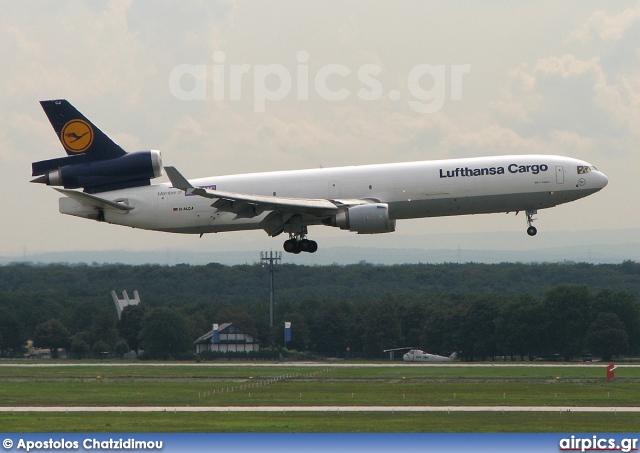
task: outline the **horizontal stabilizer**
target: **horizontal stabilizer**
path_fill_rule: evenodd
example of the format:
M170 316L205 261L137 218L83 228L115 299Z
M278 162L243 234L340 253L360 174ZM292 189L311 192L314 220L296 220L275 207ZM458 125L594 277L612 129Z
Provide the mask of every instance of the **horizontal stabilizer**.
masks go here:
M53 188L54 189L72 199L82 204L104 210L110 210L122 213L135 209L133 207L120 203L102 198L82 192L66 189Z

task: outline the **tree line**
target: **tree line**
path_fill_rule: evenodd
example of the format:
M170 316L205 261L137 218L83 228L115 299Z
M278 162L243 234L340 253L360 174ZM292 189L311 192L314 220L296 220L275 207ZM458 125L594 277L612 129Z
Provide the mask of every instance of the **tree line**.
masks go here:
M640 350L640 304L638 300L640 265L632 261L616 265L522 265L518 264L482 265L475 264L379 266L364 264L349 266L281 266L276 273L275 329L268 328L268 273L259 266L150 266L100 265L83 266L18 264L0 267L0 349L3 355L20 355L25 340L33 339L37 346L66 349L72 356L81 357L121 354L131 349L143 349L149 358L189 357L193 341L211 329L212 323L232 322L257 337L263 347L282 346L283 321L292 321L292 340L286 347L323 356L383 358L382 349L410 346L441 354L458 351L463 360L481 360L498 356L519 358L548 357L576 358L587 352L604 358L637 354ZM140 290L143 303L125 310L119 321L109 291L122 288Z

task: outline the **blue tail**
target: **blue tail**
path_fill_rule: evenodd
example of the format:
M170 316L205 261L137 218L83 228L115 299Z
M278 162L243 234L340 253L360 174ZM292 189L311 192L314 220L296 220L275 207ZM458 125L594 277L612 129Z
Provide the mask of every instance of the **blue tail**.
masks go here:
M113 159L127 154L120 146L115 143L89 120L66 100L49 100L39 102L60 140L68 155L85 155L91 160Z
M40 176L32 181L49 185L61 185L67 188L84 188L85 192L92 193L151 184L149 180L162 174L162 166L159 151L144 151L129 154L112 140L65 99L40 101L41 105L68 156L32 163L32 176Z

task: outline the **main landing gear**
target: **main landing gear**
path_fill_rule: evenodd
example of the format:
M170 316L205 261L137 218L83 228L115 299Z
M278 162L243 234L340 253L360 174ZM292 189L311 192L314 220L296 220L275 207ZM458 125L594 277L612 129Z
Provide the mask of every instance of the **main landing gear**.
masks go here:
M533 215L537 214L537 210L526 210L527 223L528 227L527 230L527 234L530 236L535 236L537 232L537 230L532 224L534 220Z
M284 242L283 247L287 253L299 254L301 252L315 253L318 248L317 242L307 239L306 236L308 231L307 226L303 224L301 216L297 215L291 218L287 223L285 229L289 234L289 239Z
M290 239L284 242L283 247L286 252L291 253L298 254L301 252L315 253L318 248L317 242L312 240L306 239L305 235L299 234L290 234Z

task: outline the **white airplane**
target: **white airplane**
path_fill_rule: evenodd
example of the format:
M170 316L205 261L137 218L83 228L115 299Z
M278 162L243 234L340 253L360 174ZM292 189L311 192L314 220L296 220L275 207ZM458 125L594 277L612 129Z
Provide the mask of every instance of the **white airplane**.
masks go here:
M55 189L66 196L59 200L60 213L141 229L178 233L199 234L262 229L270 236L288 233L283 249L289 253L315 252L318 247L316 242L307 238L309 226L324 225L363 234L389 233L394 231L398 219L524 211L530 237L538 232L532 223L538 210L577 200L597 192L607 185L608 178L588 162L568 157L545 155L519 155L428 161L231 175L187 180L173 167L165 167L171 183L151 184L150 180L162 175L162 159L158 150L127 153L64 99L40 102L67 153L66 157L32 163L32 182L65 187Z

